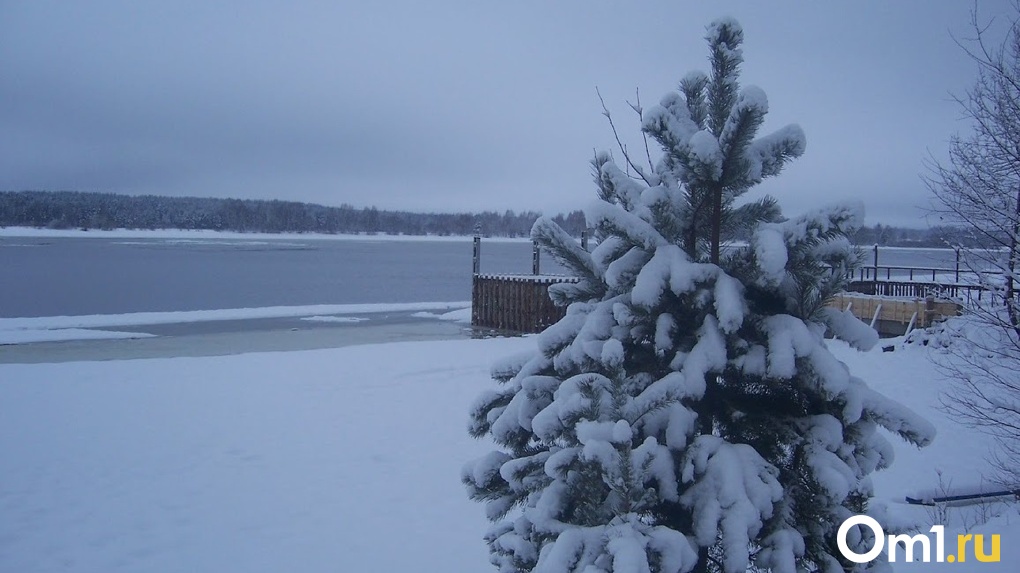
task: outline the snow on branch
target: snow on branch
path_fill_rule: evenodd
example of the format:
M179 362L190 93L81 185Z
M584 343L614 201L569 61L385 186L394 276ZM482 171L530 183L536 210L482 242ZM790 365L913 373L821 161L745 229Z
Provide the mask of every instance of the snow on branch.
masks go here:
M744 38L742 28L733 18L720 18L708 26L706 38L709 44L712 72L708 87L709 114L707 122L715 135L721 134L730 112L737 97L739 68L743 60L741 47Z
M640 204L640 197L646 186L628 176L612 161L608 161L601 165L599 172L600 181L609 198L617 200L630 211Z
M681 477L685 483L692 484L681 497L681 503L692 509L694 534L699 545L707 546L716 542L717 536L721 537L722 553L722 571L726 573L745 573L749 565L748 546L761 529L765 520L773 515L773 505L783 497L783 489L776 478L777 470L748 445L729 443L716 436L704 435L699 437L690 445Z
M602 227L613 234L627 238L634 245L640 246L651 251L657 247L667 245L668 241L651 225L640 217L627 211L617 208L613 205L601 201L590 205L585 211L586 217L590 224L598 228Z
M778 285L798 265L803 265L809 261L816 263L821 262L840 261L849 264L856 259L852 246L846 238L862 224L864 213L863 203L851 202L820 209L781 223L768 223L759 225L752 237L751 246L760 275L760 283ZM819 279L813 268L798 269L803 272L811 272L815 279ZM844 272L849 269L835 269Z
M745 151L751 144L768 111L768 102L765 92L756 86L747 86L741 92L730 112L719 138L719 143L729 161L733 165L726 170L731 171L731 176L739 175L741 179L749 179L754 182L753 169L749 172L745 169L741 169L739 173L734 173L737 162L744 159ZM750 183L741 183L740 187L750 186Z
M581 280L594 286L600 284L599 271L589 253L583 249L557 224L547 217L539 217L531 229L531 238L547 249L557 261L575 273Z
M862 384L861 390L864 407L869 413L869 417L888 430L898 435L909 442L919 447L927 446L934 438L936 433L935 426L908 408L896 402L891 400Z
M790 160L801 156L806 150L806 137L801 127L796 124L790 124L768 135L758 138L752 142L744 153L744 158L749 162L748 177L751 181L756 182L779 174L786 163Z
M742 27L736 19L728 16L724 16L716 19L707 26L707 32L705 38L711 46L722 45L732 49L739 45L743 40L743 31Z
M874 347L879 341L878 332L856 317L852 312L831 308L824 308L820 317L829 331L836 337L848 343L859 351L867 351Z

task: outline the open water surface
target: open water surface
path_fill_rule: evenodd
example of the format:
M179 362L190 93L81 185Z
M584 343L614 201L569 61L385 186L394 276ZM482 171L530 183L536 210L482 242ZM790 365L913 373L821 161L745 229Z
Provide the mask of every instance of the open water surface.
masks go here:
M206 239L34 238L0 237L0 318L223 309L328 304L439 302L464 301L471 299L472 241L283 239L254 236L249 239ZM367 315L361 323L309 323L298 318L245 320L114 328L158 335L154 338L49 342L0 347L0 362L43 362L210 355L334 347L348 344L454 338L480 335L464 326L415 316L410 311ZM524 274L531 273L531 243L523 241L482 240L481 272ZM942 249L881 249L879 265L953 268L956 253ZM566 273L547 255L542 255L542 274ZM874 263L872 249L861 249L865 266Z
M324 304L466 301L471 297L472 241L422 241L301 239L185 239L30 238L0 237L0 317L18 317L129 313L133 312L202 310ZM529 242L482 241L481 272L531 273L531 246ZM547 256L542 259L542 273L565 272Z

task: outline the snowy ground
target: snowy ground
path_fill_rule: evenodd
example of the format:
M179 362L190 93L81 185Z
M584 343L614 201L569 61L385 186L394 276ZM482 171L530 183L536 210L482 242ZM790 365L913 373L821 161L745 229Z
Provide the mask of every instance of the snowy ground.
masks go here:
M490 572L482 536L486 526L481 507L468 501L457 477L464 462L487 451L487 445L466 436L467 406L489 384L488 369L494 359L531 347L530 338L384 344L325 350L213 357L0 366L0 572L231 571ZM862 354L836 344L836 354L875 387L917 409L937 425L940 432L933 446L919 452L896 441L898 460L893 468L877 475L878 503L888 506L889 520L912 522L926 531L937 515L901 502L905 494L937 487L937 469L956 486L980 482L986 439L944 417L935 407L942 383L924 348ZM975 571L1013 571L1020 560L1020 513L1012 506L988 524L969 531L1002 534L1002 563L974 565ZM975 516L973 509L950 510L949 525L959 530ZM945 564L897 565L896 571L939 571Z

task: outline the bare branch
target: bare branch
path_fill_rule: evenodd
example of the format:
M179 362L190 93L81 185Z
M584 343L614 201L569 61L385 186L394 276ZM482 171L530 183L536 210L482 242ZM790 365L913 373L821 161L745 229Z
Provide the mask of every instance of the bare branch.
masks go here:
M643 111L643 107L641 106L639 89L635 87L636 96L636 100L635 104L630 104L632 109L636 112L639 118L639 121L642 125L644 120ZM655 167L651 157L648 141L648 134L642 129L642 136L647 159L650 171L654 172Z
M1020 291L1017 287L1020 270L1020 18L1020 1L1013 1L1014 17L1010 20L1005 40L994 44L990 38L993 20L982 23L975 4L970 23L975 36L964 41L953 39L977 65L977 78L964 96L953 96L972 128L971 135L951 137L947 161L928 158L928 174L922 177L935 198L931 212L954 224L962 225L986 247L967 251L962 263L988 288L991 296L982 301L972 302L963 321L966 331L958 332L948 350L950 359L941 361L955 384L942 400L946 410L965 423L988 433L999 446L993 461L1015 483L1020 483L1020 362ZM1003 279L998 284L986 279L990 269Z
M632 161L630 156L620 138L616 127L613 121L612 116L606 105L602 96L596 86L596 91L603 109L603 114L607 119L609 123L618 147L623 155L626 162L648 186L652 186L653 184L647 175Z

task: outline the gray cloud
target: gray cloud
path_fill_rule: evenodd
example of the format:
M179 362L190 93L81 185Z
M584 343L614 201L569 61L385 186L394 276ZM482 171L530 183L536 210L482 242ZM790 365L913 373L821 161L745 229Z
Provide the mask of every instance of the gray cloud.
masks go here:
M947 94L965 90L975 70L949 34L967 34L968 5L920 1L874 4L850 2L696 5L657 1L628 8L615 2L559 3L397 2L358 7L325 2L167 3L163 6L106 0L86 3L38 2L8 3L0 13L0 189L83 189L119 192L264 197L426 210L533 209L551 212L581 207L593 198L587 163L594 149L615 146L594 91L599 86L630 149L642 148L636 121L626 104L640 87L643 104L655 103L687 70L707 67L703 27L716 16L732 13L746 28L744 82L764 88L771 101L766 130L796 121L808 132L808 153L762 191L776 194L790 213L842 198L863 198L873 220L918 225L927 194L918 176L928 151L940 155L951 132L965 128ZM987 14L1005 13L1004 1L979 6Z

